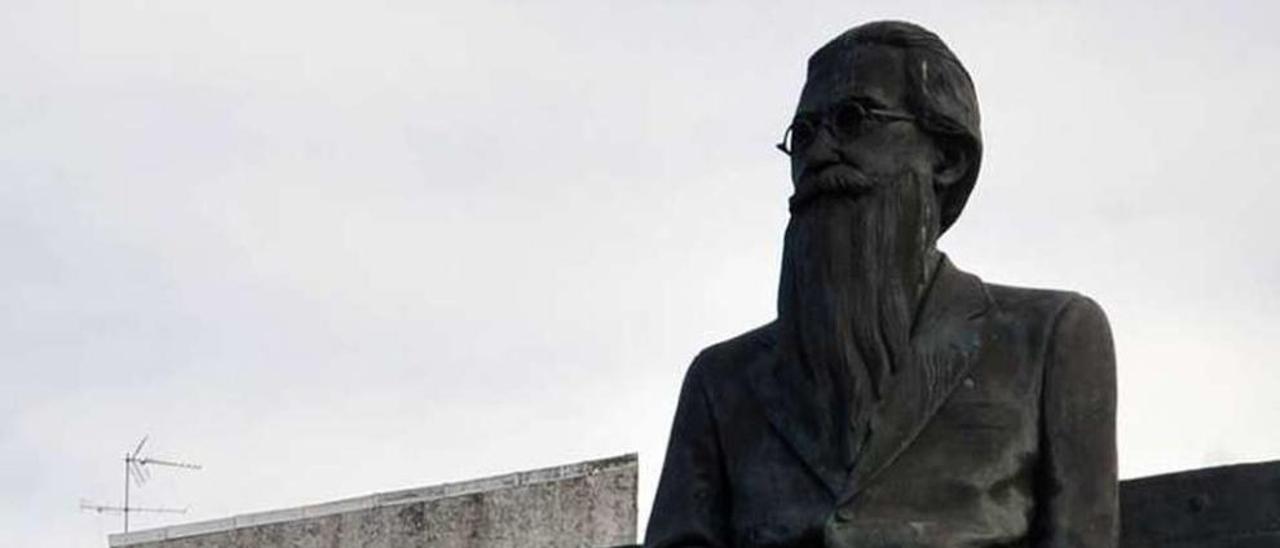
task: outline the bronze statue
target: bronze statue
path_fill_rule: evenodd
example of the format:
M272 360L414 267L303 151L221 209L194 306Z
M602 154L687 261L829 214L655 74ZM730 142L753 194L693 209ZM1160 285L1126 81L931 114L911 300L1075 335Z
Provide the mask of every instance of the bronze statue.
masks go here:
M1077 293L993 285L958 269L935 246L936 239L956 221L975 183L982 152L976 96L969 75L949 48L933 33L909 22L875 22L850 29L818 50L811 58L794 120L778 148L790 156L793 183L776 321L702 351L685 376L645 546L770 547L1113 547L1117 536L1114 354L1106 315L1092 300Z

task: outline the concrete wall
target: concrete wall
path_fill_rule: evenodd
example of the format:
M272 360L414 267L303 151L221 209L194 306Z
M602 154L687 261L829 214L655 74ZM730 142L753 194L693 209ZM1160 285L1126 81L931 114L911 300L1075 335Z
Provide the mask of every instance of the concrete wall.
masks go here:
M110 536L111 547L152 548L275 547L306 548L365 547L373 548L534 547L607 547L632 544L636 541L637 499L637 457L633 454L619 457L457 483L373 495L335 502Z

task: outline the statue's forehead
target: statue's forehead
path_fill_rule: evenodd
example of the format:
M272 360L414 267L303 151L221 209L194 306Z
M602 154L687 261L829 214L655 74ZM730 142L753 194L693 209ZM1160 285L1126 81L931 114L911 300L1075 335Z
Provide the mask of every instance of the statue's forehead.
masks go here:
M851 98L884 108L899 108L903 106L905 86L904 53L900 48L875 44L859 44L836 50L820 52L811 65L798 108L798 112L818 112Z

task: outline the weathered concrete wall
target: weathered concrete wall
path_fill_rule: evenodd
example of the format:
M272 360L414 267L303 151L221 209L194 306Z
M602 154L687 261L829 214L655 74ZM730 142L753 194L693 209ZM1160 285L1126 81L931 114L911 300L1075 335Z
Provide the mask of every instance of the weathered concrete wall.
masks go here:
M303 548L365 547L374 548L443 548L606 547L633 544L636 539L637 456L633 455L458 483L380 494L311 506L110 536L111 547L150 548L278 547Z

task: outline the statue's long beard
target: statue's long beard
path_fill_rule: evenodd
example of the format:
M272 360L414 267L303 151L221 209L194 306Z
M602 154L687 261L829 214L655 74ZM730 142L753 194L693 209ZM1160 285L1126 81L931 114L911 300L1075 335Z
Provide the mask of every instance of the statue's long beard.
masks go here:
M793 212L786 232L779 298L779 319L784 357L803 369L821 402L835 423L827 426L840 433L849 423L855 432L864 432L867 419L897 373L914 361L910 338L915 309L929 274L936 224L932 193L915 177L908 174L893 181L869 181L862 191L823 194L808 200Z

